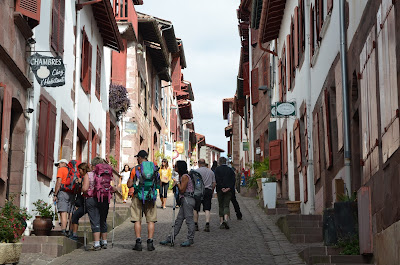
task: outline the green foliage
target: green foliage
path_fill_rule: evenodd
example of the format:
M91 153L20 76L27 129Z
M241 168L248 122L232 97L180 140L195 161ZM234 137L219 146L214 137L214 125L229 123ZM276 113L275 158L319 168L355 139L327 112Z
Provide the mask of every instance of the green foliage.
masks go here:
M36 208L32 211L36 211L38 214L40 216L44 218L53 218L54 216L55 215L53 210L52 209L52 205L49 204L40 199L33 203L33 204L35 207Z
M349 236L341 238L339 238L338 243L337 241L336 247L340 248L343 250L339 253L342 255L359 255L360 251L359 246L359 240L358 235L352 235L354 236Z
M118 167L118 162L111 154L109 157L109 161L114 169Z
M171 159L170 157L165 155L164 153L160 151L156 151L154 155L155 161L153 162L157 162L158 165L162 165L161 164L162 159L167 159L169 162Z
M14 243L19 241L22 235L19 235L18 230L23 231L26 226L26 220L31 218L32 216L28 214L26 208L19 208L13 204L14 198L13 196L10 200L6 200L4 207L0 211L0 243Z
M353 202L357 201L357 193L355 190L350 197L346 194L338 194L338 200L341 202Z
M257 179L263 178L267 178L267 182L272 182L276 181L276 177L271 177L270 172L269 158L267 157L261 162L254 162L251 167L253 168L254 172L252 176L248 178L246 187L247 186L248 188L257 187Z

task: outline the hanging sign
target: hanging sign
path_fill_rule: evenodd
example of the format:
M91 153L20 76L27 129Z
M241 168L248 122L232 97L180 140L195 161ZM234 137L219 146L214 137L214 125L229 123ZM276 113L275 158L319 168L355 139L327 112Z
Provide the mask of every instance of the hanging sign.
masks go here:
M243 142L243 151L249 151L249 142Z
M130 135L135 134L137 133L137 129L138 127L136 122L125 122L125 132Z
M271 116L272 118L276 118L277 117L276 112L276 105L274 104L272 105L271 106Z
M295 102L277 102L276 105L276 115L279 116L294 116L296 115L295 108Z
M28 63L29 63L38 83L43 87L57 87L65 85L65 67L62 58L59 56L55 57L43 56L37 53L36 53L28 58Z
M176 149L179 154L180 154L184 153L185 149L185 146L183 141L177 141L176 144Z

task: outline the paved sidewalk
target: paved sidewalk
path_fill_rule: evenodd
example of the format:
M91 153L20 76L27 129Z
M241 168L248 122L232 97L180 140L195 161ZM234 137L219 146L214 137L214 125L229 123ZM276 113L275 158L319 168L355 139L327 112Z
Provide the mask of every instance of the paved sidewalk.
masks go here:
M158 243L171 231L172 219L172 199L170 195L165 210L158 208L158 220L154 239L156 250L152 252L146 251L146 243L143 244L144 249L141 253L132 250L135 241L133 224L128 220L115 229L115 235L114 248L95 252L86 251L78 249L64 256L54 259L38 254L22 254L20 264L32 264L36 265L55 264L134 264L138 263L145 264L285 264L305 264L296 253L295 248L280 231L274 223L273 219L266 215L261 208L257 205L258 201L253 198L242 197L238 195L237 197L243 213L243 220L237 221L232 206L231 211L232 219L229 223L231 230L219 229L218 207L216 198L213 198L211 224L211 233L203 232L205 221L204 212L200 216L199 227L200 231L196 232L194 246L187 248L183 248L178 245L186 239L187 227L183 225L180 233L177 237L175 247L162 246ZM147 241L147 233L146 224L142 225L142 242ZM111 240L111 233L108 239ZM160 202L156 203L159 207Z

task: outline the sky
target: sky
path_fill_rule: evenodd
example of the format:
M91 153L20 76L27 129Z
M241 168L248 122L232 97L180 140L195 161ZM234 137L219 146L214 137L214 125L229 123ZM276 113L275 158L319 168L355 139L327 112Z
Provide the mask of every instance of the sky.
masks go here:
M143 6L135 6L137 11L143 13L167 20L172 21L177 38L182 38L187 64L187 68L183 70L184 79L191 82L195 99L192 103L195 131L206 136L206 143L216 146L227 151L227 139L224 134L224 129L227 125L227 121L223 120L222 103L223 98L233 98L236 90L236 79L239 67L240 47L240 40L238 32L238 22L236 12L240 1L224 0L205 1L191 0L144 0Z

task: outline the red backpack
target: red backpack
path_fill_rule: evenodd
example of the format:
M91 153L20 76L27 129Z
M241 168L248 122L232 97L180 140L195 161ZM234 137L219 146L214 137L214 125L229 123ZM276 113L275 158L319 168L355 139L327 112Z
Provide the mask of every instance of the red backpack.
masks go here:
M64 184L61 184L61 190L64 191L72 193L77 191L75 189L77 188L75 183L78 178L79 180L80 176L78 166L80 163L80 162L75 160L71 160L67 165L68 170L68 174Z
M112 197L112 195L113 189L111 183L113 179L112 171L112 167L107 164L104 163L96 165L94 172L95 176L94 177L94 195L98 200L99 202L103 202L105 197L108 199L109 204Z

